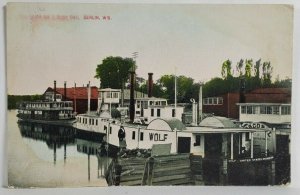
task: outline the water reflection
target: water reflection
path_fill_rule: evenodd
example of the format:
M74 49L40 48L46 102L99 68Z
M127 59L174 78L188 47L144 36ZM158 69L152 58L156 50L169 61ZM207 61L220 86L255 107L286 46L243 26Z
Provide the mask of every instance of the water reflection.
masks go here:
M19 122L18 126L20 130L21 136L35 140L39 140L45 142L48 147L48 149L53 150L53 163L56 164L57 155L56 150L62 148L63 146L64 150L64 163L66 163L67 153L67 145L74 145L75 143L75 129L71 127L59 126L48 125L42 124L33 123L25 122Z
M25 122L18 122L18 126L23 140L36 154L38 156L42 159L48 160L50 155L53 156L52 159L53 164L55 167L58 161L63 160L64 164L69 163L67 159L69 155L86 159L87 163L86 172L87 170L87 178L89 182L91 179L91 175L95 175L91 171L97 170L95 174L98 179L104 180L104 175L111 160L107 155L102 149L105 148L103 141L103 135L94 133L89 133L82 131L77 130L72 127L66 126L59 126ZM92 167L96 164L91 162L91 157L97 159L96 167ZM61 155L63 149L63 158L62 160ZM47 146L45 150L44 144ZM73 171L77 171L76 169Z

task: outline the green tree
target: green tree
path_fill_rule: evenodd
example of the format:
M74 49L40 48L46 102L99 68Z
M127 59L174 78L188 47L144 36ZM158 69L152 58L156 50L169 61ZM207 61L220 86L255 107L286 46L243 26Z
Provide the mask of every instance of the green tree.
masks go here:
M136 67L134 61L130 58L128 58L116 57L111 56L104 59L103 59L102 63L97 65L95 78L99 78L101 81L101 88L109 88L107 87L118 89L123 89L124 86L129 77L129 70Z
M264 67L262 67L263 73L262 72L263 76L262 81L264 87L270 87L272 83L271 79L273 70L273 67L272 67L270 62L264 62L262 66Z
M252 76L252 70L253 64L253 60L251 59L248 60L247 58L245 61L245 77L247 78L251 78Z
M231 64L232 64L230 60L228 58L227 60L223 62L222 66L222 70L221 72L222 76L224 79L228 79L232 77L232 68Z
M244 61L245 60L241 59L240 60L237 64L236 69L237 67L237 72L238 72L240 77L243 76L243 71Z

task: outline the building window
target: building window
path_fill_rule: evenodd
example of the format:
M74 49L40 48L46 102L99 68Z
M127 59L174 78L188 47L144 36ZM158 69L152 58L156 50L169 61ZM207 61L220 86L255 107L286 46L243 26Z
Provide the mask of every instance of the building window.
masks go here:
M223 103L223 98L221 97L210 97L208 98L204 98L203 100L203 104L206 105L222 105Z
M201 136L200 135L196 135L195 140L194 146L200 146L201 142Z
M246 106L241 106L241 112L242 114L246 114Z
M96 127L98 124L98 120L96 118L96 122L95 120L96 123Z
M153 118L154 114L154 109L151 109L151 115Z
M160 109L157 109L157 117L160 117Z
M112 134L112 127L110 127L109 132L109 134Z
M291 113L291 106L282 106L281 109L281 114L284 115L290 115Z
M143 141L144 135L144 133L142 132L140 132L140 141Z
M107 131L107 127L108 126L104 125L104 131Z
M137 132L133 131L132 134L132 140L135 140L135 133Z

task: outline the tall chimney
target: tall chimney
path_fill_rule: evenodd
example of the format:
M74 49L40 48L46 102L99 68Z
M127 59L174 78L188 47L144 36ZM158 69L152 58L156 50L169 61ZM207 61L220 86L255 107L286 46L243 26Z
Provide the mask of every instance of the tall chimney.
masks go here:
M130 113L130 122L132 122L133 124L135 113L134 98L134 92L135 76L135 71L133 70L134 71L130 71L130 105L129 109Z
M54 101L56 101L56 80L54 80Z
M198 113L199 118L199 122L203 121L202 120L203 110L203 99L202 95L203 97L202 92L202 85L204 84L200 83L199 92L199 101L198 105L199 115Z
M240 81L240 94L239 103L245 103L246 99L245 101L245 79L243 76Z
M87 91L88 89L88 110L87 112L89 115L90 111L90 105L91 93L90 82L89 80Z
M152 97L153 95L153 73L148 73L148 97Z
M67 94L66 89L66 80L64 83L64 101L66 101L67 97L66 99Z

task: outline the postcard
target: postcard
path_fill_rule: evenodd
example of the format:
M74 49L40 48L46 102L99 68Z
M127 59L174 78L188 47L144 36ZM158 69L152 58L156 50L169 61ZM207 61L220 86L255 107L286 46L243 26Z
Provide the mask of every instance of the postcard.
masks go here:
M293 5L275 4L107 4L52 3L8 3L6 7L7 94L8 98L7 125L8 188L128 186L267 186L288 185L291 181L291 129L293 46Z

